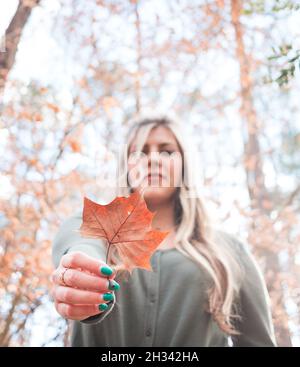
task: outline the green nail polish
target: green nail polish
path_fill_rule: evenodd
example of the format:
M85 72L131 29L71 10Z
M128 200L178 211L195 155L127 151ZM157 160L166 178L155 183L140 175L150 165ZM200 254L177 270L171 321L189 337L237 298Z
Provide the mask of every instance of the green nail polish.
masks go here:
M112 293L106 293L103 295L103 299L106 301L110 301L114 299L114 297Z
M106 310L108 307L108 305L104 303L105 304L100 304L99 306L99 310L102 311Z
M115 281L113 280L109 280L109 287L107 287L111 290L118 290L120 289L120 285Z
M101 273L105 275L109 275L108 276L112 275L113 271L110 267L104 266L103 265L100 269Z

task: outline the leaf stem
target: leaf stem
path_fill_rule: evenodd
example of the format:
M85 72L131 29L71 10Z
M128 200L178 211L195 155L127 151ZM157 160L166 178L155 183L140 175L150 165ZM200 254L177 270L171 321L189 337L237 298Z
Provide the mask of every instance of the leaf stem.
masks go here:
M106 261L105 261L108 266L110 264L107 263L108 259L109 252L111 245L111 244L109 241L108 248L106 255Z

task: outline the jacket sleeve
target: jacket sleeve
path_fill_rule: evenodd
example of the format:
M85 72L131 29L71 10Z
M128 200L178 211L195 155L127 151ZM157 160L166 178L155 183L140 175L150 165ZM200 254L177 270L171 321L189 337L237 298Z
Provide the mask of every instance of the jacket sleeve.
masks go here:
M240 347L275 347L277 346L275 337L274 328L272 321L270 300L264 278L257 262L249 249L245 244L238 240L239 254L244 271L244 277L241 284L238 301L241 320L235 322L237 328L241 334L237 336L232 337L233 346Z
M70 252L79 251L101 260L105 262L106 256L106 247L105 243L98 239L86 238L82 237L77 231L80 227L82 222L82 212L77 212L62 223L52 242L52 261L56 269L59 266L60 260L63 255ZM114 296L114 300L108 303L109 308L103 312L99 314L80 321L83 323L92 324L101 322L113 309L116 301Z

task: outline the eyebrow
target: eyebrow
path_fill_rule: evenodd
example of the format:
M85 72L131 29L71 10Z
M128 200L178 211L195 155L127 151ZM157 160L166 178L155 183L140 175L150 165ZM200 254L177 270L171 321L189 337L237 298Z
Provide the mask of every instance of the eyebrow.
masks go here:
M161 143L160 142L159 147L163 148L161 147L170 146L176 147L176 145L174 143L170 142L166 143ZM148 147L150 145L146 143L144 146L144 147ZM133 145L132 148L135 148L136 146L137 145Z

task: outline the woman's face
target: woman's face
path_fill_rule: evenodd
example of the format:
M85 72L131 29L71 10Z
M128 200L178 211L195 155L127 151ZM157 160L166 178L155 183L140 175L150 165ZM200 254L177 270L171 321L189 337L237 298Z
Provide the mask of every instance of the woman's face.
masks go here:
M135 139L129 148L128 166L129 174L129 182L131 187L139 190L144 189L144 197L148 204L159 205L171 200L177 189L182 183L182 168L183 164L180 149L174 134L167 128L163 126L158 126L151 130L145 143L140 157L134 154L136 148Z

